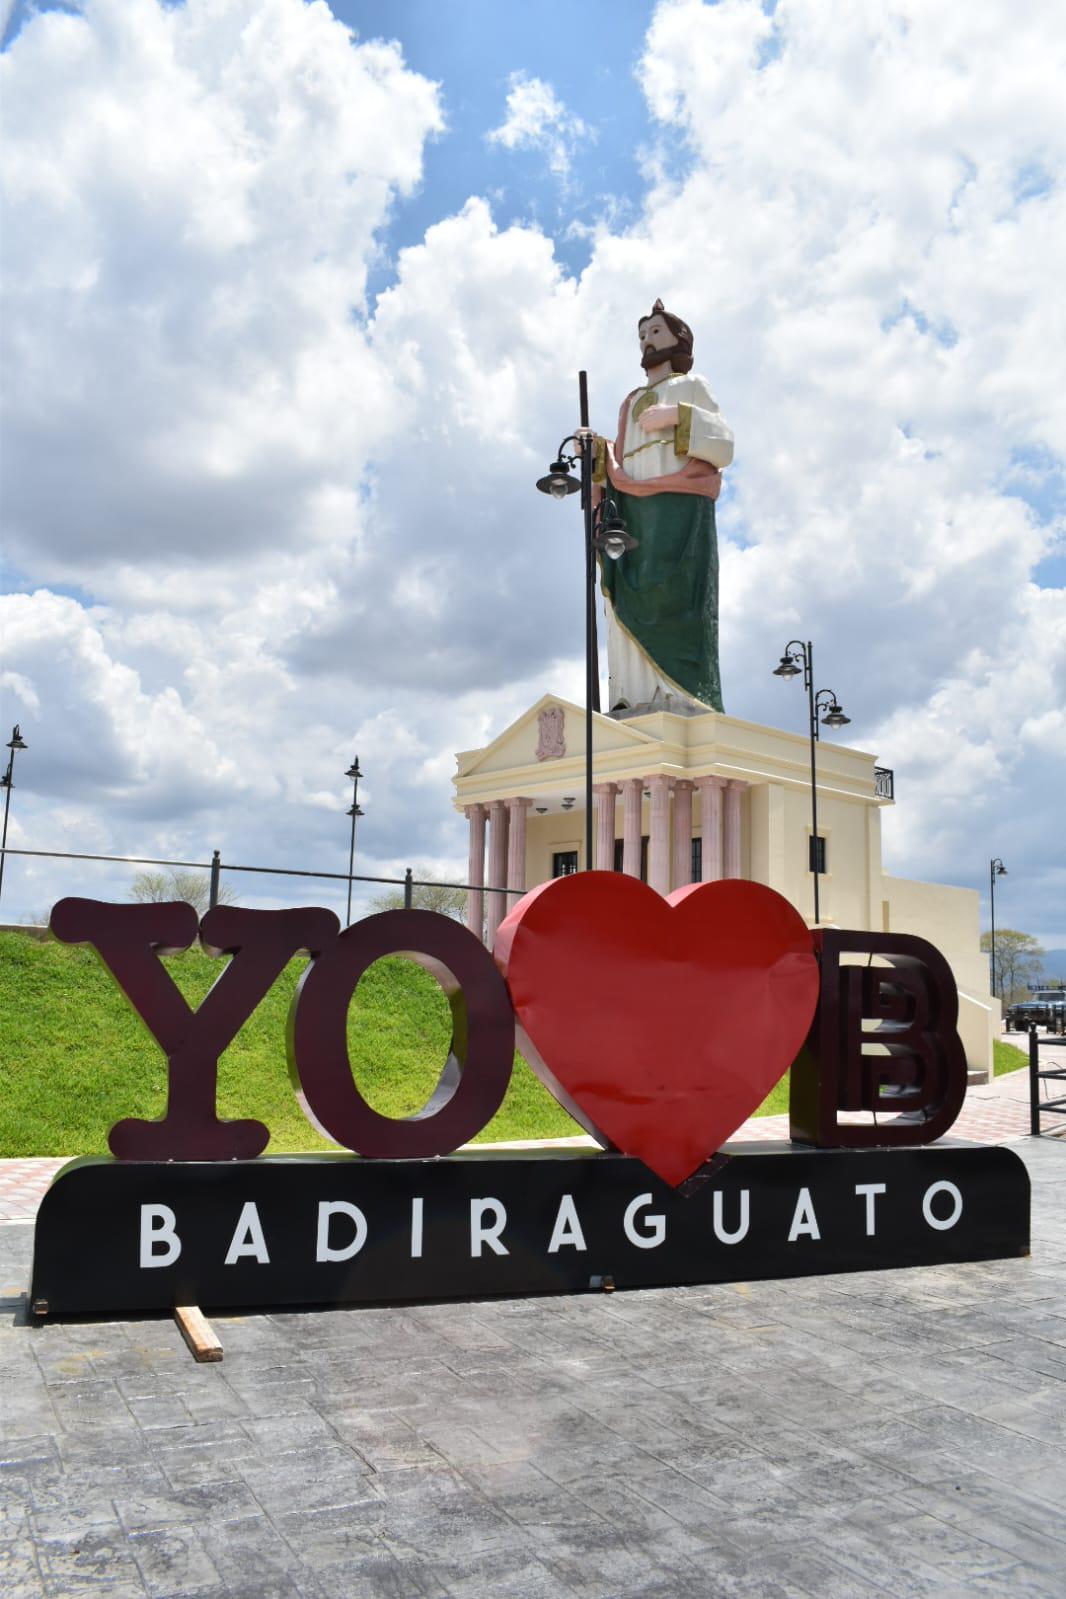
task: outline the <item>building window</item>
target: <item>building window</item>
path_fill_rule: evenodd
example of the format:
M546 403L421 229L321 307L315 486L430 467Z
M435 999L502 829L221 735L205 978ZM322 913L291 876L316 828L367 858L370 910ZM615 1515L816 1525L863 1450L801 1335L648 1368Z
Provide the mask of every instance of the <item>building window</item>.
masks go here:
M809 872L821 875L826 873L826 839L823 835L816 838L812 836L808 839L809 847L809 863L808 868Z
M694 836L691 841L691 881L698 884L702 879L702 836Z
M578 870L578 851L574 850L553 852L552 861L552 874L553 878L576 874Z
M649 835L643 835L641 841L641 853L640 876L642 881L647 882L647 871L649 840ZM619 872L623 871L624 849L624 840L616 838L614 849L614 871Z

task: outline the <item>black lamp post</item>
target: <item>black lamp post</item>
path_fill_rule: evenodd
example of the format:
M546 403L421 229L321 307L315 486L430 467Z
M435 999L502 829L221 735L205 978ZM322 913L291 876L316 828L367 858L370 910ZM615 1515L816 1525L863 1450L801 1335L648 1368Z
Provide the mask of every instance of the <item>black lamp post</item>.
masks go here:
M996 998L996 946L995 923L995 888L997 876L1007 875L1007 870L1000 858L996 857L990 861L990 880L991 950L991 995Z
M6 859L6 845L11 791L13 787L13 771L15 752L29 748L21 738L20 728L17 723L12 730L12 736L7 745L10 754L5 773L0 779L0 785L4 790L4 810L2 830L0 841L0 893L2 893L3 878Z
M536 482L537 489L559 500L579 491L584 518L586 601L585 613L586 655L585 797L586 813L585 865L588 870L593 867L593 713L600 710L595 598L596 552L615 560L638 543L627 531L614 501L605 493L594 513L592 494L593 465L587 389L587 374L582 370L579 374L580 426L577 434L564 439L547 474ZM580 460L580 480L574 478L569 470ZM573 455L565 453L568 443L576 446Z
M819 878L822 866L817 814L816 745L819 739L819 723L836 729L850 723L850 718L845 715L833 691L826 689L813 692L813 643L794 640L788 644L773 674L787 680L802 672L808 696L812 821L811 864L814 880L814 921L817 926L820 920Z
M358 782L361 775L357 756L355 756L352 763L344 775L353 781L353 802L347 814L351 819L350 848L347 900L346 926L351 924L352 879L354 868L354 857L357 819L365 814L358 804Z

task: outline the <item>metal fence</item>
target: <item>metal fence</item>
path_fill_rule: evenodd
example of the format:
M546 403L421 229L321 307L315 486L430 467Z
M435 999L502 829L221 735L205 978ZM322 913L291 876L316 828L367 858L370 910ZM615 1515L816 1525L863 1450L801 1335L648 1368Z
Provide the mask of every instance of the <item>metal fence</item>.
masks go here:
M436 879L414 879L412 867L406 868L403 878L255 865L223 861L219 850L214 850L210 861L204 862L46 850L25 849L10 847L0 851L3 856L19 856L37 858L100 862L119 865L167 867L207 872L209 879L209 908L218 905L222 872L324 880L346 885L365 883L403 888L404 908L412 909L415 889L440 887L488 894L493 892L520 897L527 889L495 885L446 882Z
M1052 1035L1039 1037L1034 1026L1029 1035L1030 1119L1030 1130L1033 1137L1041 1134L1041 1116L1045 1114L1066 1115L1066 1095L1053 1099L1041 1098L1041 1083L1045 1081L1066 1081L1066 1058L1058 1056L1054 1067L1040 1067L1039 1049L1051 1046L1062 1046L1063 1040Z

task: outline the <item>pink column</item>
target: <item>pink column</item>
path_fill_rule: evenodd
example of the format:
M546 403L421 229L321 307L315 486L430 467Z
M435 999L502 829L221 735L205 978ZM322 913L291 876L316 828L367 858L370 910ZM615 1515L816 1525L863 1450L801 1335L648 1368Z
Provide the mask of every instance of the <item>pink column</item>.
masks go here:
M625 779L622 785L624 810L623 829L623 873L639 879L641 872L642 809L644 778Z
M526 877L526 818L528 809L533 803L531 798L513 797L505 801L509 815L507 873L506 886L524 890ZM511 894L505 898L505 913L517 904L519 896Z
M701 795L702 881L717 881L723 876L722 826L722 792L725 785L724 780L715 776L708 776L695 780Z
M473 886L468 892L466 924L479 939L483 939L484 917L484 867L486 808L483 804L475 803L465 807L464 811L469 823L469 848L467 882Z
M741 824L740 803L741 793L749 786L745 781L731 780L726 783L723 827L724 877L729 878L741 878Z
M508 858L508 813L506 800L498 799L489 804L489 891L487 897L486 943L490 949L493 944L496 931L506 912L507 896L499 890L506 885Z
M615 799L619 785L613 782L594 784L596 811L595 854L595 865L597 870L610 871L614 868L615 820Z
M674 816L672 884L674 889L691 884L692 844L693 783L687 780L676 780L674 784Z
M661 894L666 895L670 890L670 792L674 779L664 774L655 774L646 781L651 792L648 869L648 884Z

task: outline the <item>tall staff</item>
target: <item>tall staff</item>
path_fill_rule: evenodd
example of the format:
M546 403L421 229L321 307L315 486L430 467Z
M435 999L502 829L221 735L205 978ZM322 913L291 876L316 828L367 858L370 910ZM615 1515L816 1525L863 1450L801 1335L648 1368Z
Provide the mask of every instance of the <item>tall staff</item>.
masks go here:
M614 562L637 543L626 531L614 502L606 493L595 507L593 501L593 436L589 422L587 372L579 371L579 402L580 424L576 434L565 437L547 474L536 482L537 489L560 501L573 493L580 493L584 525L585 555L585 639L586 670L585 695L585 868L590 871L593 867L593 714L600 712L600 691L596 616L596 557L599 552ZM580 480L573 477L570 470L580 459ZM574 445L574 454L565 454L567 445Z

